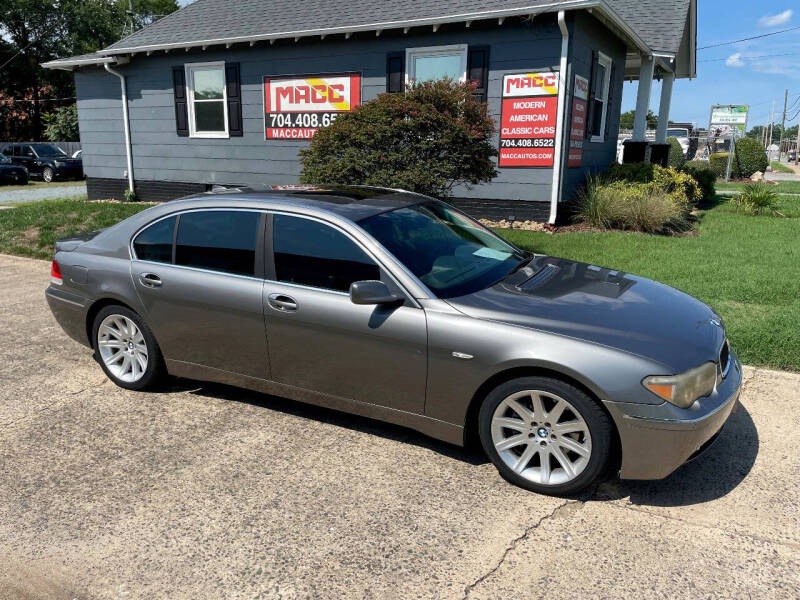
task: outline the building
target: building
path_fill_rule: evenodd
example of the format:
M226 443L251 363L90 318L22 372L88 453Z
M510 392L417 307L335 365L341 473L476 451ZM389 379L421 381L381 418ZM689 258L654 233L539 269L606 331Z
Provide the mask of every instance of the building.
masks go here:
M120 197L128 187L142 200L165 200L223 185L296 185L300 170L297 154L317 128L379 94L401 91L404 82L447 75L477 81L478 90L498 124L499 174L491 183L457 190L454 203L479 216L556 221L558 204L568 199L590 171L604 168L615 159L623 79L640 80L633 140L645 144L645 120L653 77L663 79L656 142L665 142L673 78L695 76L696 0L414 0L377 3L370 0L352 0L342 6L316 0L200 0L96 53L48 62L44 67L74 70L84 164L90 198Z

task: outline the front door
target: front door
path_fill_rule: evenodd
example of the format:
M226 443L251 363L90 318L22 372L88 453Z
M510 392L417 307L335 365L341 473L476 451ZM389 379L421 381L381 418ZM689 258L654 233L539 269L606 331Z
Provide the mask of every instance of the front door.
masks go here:
M188 212L156 222L134 238L135 258L131 264L133 282L145 309L145 317L166 359L177 360L262 379L268 377L268 360L264 330L261 269L263 252L259 251L263 234L263 213L237 210L205 210Z
M27 168L30 174L40 174L42 170L42 167L37 165L37 158L31 146L27 145L20 145L15 147L14 162Z
M263 288L272 380L329 395L416 413L424 412L427 369L427 332L425 312L411 302L394 307L355 305L350 301L348 290L352 281L381 279L396 291L402 293L398 286L354 240L334 226L305 217L274 214L272 236L274 268L268 256L269 279Z

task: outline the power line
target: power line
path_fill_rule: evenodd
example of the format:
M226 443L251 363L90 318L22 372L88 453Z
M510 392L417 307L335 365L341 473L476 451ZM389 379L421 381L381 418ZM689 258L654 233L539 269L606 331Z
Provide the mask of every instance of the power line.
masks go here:
M762 55L756 56L743 56L737 57L741 60L750 60L768 58L776 57L793 56L800 55L797 51L793 53L775 54ZM696 62L712 62L727 61L731 57L722 58L708 59L699 60Z
M700 50L718 47L761 38L784 33L791 31L800 29L800 26L793 27L768 33L743 38L729 41L716 43L696 48Z

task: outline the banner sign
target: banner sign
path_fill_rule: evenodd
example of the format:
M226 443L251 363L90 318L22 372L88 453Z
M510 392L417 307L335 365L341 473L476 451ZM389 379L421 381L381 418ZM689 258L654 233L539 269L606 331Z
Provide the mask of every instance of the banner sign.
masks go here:
M709 136L714 137L729 137L734 130L737 137L744 137L746 130L749 106L745 105L713 105L711 109L709 128Z
M589 83L587 79L575 74L573 93L573 97L569 141L569 145L567 163L567 167L580 167L582 162L582 147L585 134Z
M553 167L559 80L557 72L509 74L503 77L500 142L498 167Z
M265 118L265 139L304 140L312 138L317 129L331 124L339 114L350 111L359 106L361 99L361 75L356 73L336 75L312 75L281 77L264 77Z

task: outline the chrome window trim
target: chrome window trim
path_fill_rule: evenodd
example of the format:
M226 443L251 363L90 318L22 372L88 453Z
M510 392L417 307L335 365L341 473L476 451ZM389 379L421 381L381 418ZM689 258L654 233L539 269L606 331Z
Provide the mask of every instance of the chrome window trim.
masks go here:
M179 216L190 212L227 211L235 211L250 212L262 214L284 214L288 216L310 219L335 228L346 236L358 246L370 258L389 275L392 280L416 308L423 308L419 302L397 278L385 262L376 257L375 253L338 224L320 217L290 210L265 208L217 207L195 207L176 211L162 216L138 228L131 236L128 246L130 260L148 264L172 267L206 273L230 276L328 293L350 297L348 293L335 290L279 281L257 277L176 264L172 262L158 262L138 258L134 248L134 242L140 233L159 222L163 220ZM432 298L437 298L401 263L396 258L394 262L410 277ZM379 242L354 223L364 235L388 256L392 256Z

